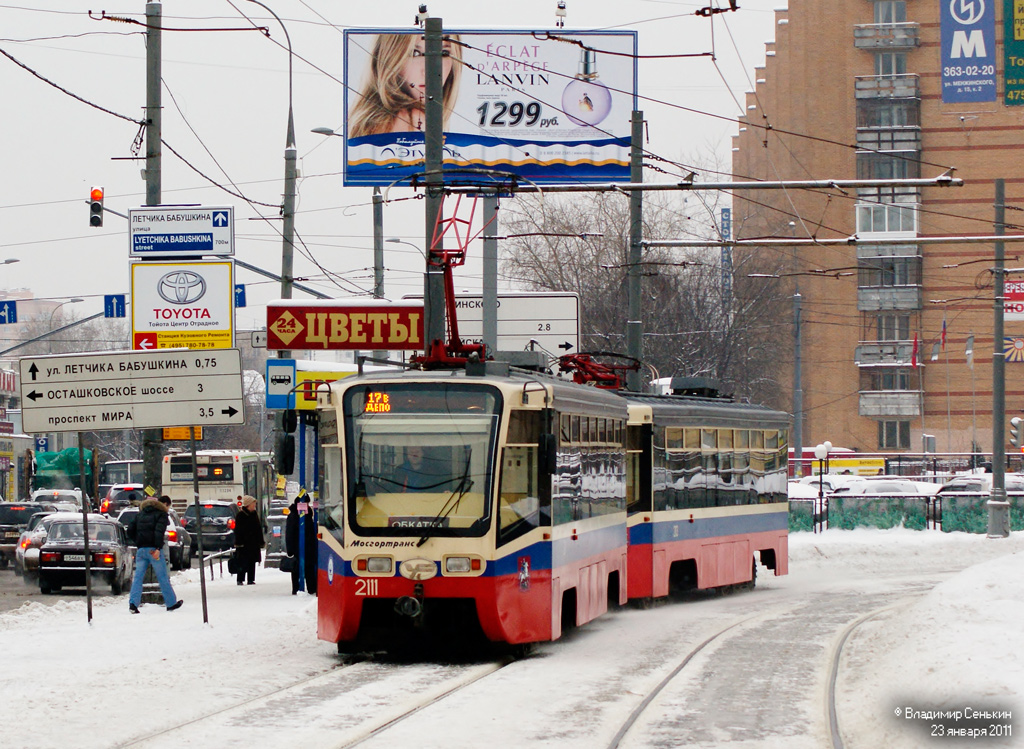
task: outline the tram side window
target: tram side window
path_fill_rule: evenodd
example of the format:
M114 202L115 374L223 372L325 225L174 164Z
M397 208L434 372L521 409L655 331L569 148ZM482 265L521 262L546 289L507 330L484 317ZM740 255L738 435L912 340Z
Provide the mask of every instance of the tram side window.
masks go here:
M498 539L499 545L507 543L534 528L550 524L550 507L541 505L541 494L538 482L538 449L536 445L526 446L507 446L503 451L499 489L499 516Z
M655 426L653 432L652 488L654 511L661 511L667 509L667 456L665 444L666 436L664 427Z
M337 446L324 446L323 451L322 482L320 488L320 501L324 510L320 513L320 523L327 527L336 539L343 540L344 512L345 507L342 492L341 467L341 448Z
M637 425L626 427L627 444L626 481L627 511L631 513L651 510L650 484L645 479L645 465L650 463L650 454L645 444L649 439L650 427ZM614 437L617 441L621 439L622 433L619 422L615 422Z

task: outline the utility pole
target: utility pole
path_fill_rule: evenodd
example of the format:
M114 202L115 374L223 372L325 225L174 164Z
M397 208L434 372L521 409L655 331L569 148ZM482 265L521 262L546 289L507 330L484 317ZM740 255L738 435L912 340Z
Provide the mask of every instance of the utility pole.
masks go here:
M145 170L146 192L146 206L156 206L162 203L161 185L162 117L161 75L162 41L161 33L162 19L162 6L160 2L146 2L146 72L146 163ZM161 482L162 430L158 429L142 429L144 479L147 486L158 488Z
M430 17L425 20L425 128L424 132L426 184L425 207L426 270L424 285L424 340L425 354L429 355L434 341L444 341L445 331L444 279L441 266L433 263L434 238L441 212L443 177L442 171L443 125L443 52L442 48L443 26L442 19ZM443 239L438 235L436 249L441 251Z
M1005 486L1005 370L1004 331L1004 283L1005 279L1004 264L1005 258L1003 241L998 241L994 244L995 260L993 382L993 483L988 506L988 527L987 534L989 538L1004 538L1009 536L1009 504L1006 499ZM1005 192L1004 179L996 179L995 184L995 220L994 233L1000 236L1004 234Z
M383 257L383 201L380 187L374 186L372 197L374 244L373 248L374 254L374 286L373 295L375 299L382 299L384 295L384 289L383 272L384 268ZM375 350L372 355L377 359L384 359L388 358L388 352L384 350Z
M483 199L483 256L482 307L483 339L487 352L492 355L497 349L497 225L498 197L494 195L485 195Z
M794 475L798 478L803 477L803 401L802 378L802 297L798 290L793 296L794 312L794 366L793 397L794 423L793 436L794 458L796 462L796 470Z
M639 362L643 357L643 327L641 301L642 286L641 281L640 265L642 258L642 227L643 191L635 190L630 193L630 241L627 265L627 294L628 298L627 345L628 356ZM630 180L634 183L643 183L642 160L643 112L634 109L632 113L631 146L631 169ZM640 370L627 370L626 387L630 392L642 392L642 374Z

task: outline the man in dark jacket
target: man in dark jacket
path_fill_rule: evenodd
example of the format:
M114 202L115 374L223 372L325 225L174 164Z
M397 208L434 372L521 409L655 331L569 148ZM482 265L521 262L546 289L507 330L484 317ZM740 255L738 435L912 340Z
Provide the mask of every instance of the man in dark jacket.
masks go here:
M173 611L181 607L184 601L178 600L171 585L164 555L165 532L169 524L168 508L170 504L170 498L165 496L159 499L149 498L140 503L139 511L129 523L128 534L137 546L134 576L129 598L129 608L132 614L139 613L146 571L152 566L161 590L167 610Z
M303 493L289 506L286 520L285 537L286 553L295 560L291 570L292 584L292 594L295 595L300 589L300 561L298 557L300 548L304 548L304 581L306 590L312 595L317 593L317 528L313 520L313 514L309 509L309 496Z
M262 522L256 510L257 501L254 497L246 495L242 499L242 509L235 518L235 556L237 568L237 585L244 585L247 577L250 585L255 584L255 567L261 560L261 550L265 545Z

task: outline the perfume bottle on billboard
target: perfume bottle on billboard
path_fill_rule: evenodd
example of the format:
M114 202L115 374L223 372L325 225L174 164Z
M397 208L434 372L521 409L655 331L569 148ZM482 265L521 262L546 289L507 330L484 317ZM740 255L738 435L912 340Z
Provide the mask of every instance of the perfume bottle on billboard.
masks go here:
M610 92L599 80L596 64L596 50L582 49L578 72L574 78L566 87L562 96L562 109L574 124L596 126L606 118L610 112L612 98Z

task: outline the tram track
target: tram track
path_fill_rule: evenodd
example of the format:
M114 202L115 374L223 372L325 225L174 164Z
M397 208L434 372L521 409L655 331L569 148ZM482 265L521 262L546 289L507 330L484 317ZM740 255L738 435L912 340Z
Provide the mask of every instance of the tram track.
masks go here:
M344 748L356 746L466 687L503 668L511 659L462 666L431 663L398 663L371 659L336 663L328 668L247 698L237 700L206 712L116 744L117 748L177 746L190 743L193 736L200 740L210 726L237 725L240 734L252 730L253 740L239 743L254 746L266 743L268 730L287 730L281 723L304 726L318 736L315 745ZM348 724L339 725L337 721L326 721L327 725L318 725L335 701L349 704L363 702L378 709L368 710L360 714L372 716L363 720L354 716ZM390 694L409 692L397 706L380 708L391 701ZM282 706L288 707L282 722L266 718L282 714ZM360 711L350 711L349 715L358 715Z

